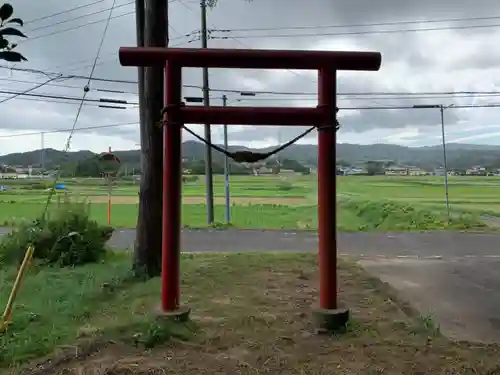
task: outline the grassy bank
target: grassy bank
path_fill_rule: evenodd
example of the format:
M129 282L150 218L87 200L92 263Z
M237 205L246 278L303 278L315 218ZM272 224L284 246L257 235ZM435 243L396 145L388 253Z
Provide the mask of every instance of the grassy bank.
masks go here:
M223 255L207 254L186 256L182 260L182 302L193 309L192 316L194 323L189 327L172 326L162 334L172 341L167 347L159 345L144 353L144 346L133 346L134 338L159 335L157 331L139 329L138 323L151 321L151 313L158 302L160 285L159 278L142 283L127 281L129 258L114 257L101 264L68 269L36 269L31 271L19 297L12 326L1 342L2 366L20 364L49 352L57 346L67 345L43 364L45 373L79 374L95 372L113 374L131 373L144 374L153 372L186 374L191 373L300 374L331 374L333 370L348 374L426 374L465 373L483 374L497 366L497 347L453 343L442 337L430 318L403 314L401 307L391 295L361 269L350 263L340 262L341 302L352 310L353 317L346 333L332 337L314 335L309 312L318 298L317 260L313 254L239 254ZM79 359L75 358L77 338L82 337L99 337L100 342L112 338L105 346L87 345L81 349ZM4 304L14 271L1 269L0 300ZM100 351L90 356L97 347Z
M454 214L452 224L448 223L446 215L444 211L422 205L400 203L391 201L350 199L341 199L338 204L337 219L337 229L343 231L402 231L448 229L480 229L486 226L479 221L477 214L463 212ZM231 210L231 216L232 226L239 228L281 229L309 229L313 230L317 228L317 205L303 205L299 206L272 204L251 204L249 205L232 205ZM0 211L0 221L3 225L10 226L20 221L37 217L44 206L40 204L21 202L4 205L4 209ZM119 228L135 228L138 212L138 206L129 204L117 204L112 206L112 225ZM182 206L182 222L185 227L206 227L206 206L201 204L187 204ZM102 224L107 223L107 204L91 204L90 209L91 217ZM215 221L223 226L225 209L223 205L215 205Z

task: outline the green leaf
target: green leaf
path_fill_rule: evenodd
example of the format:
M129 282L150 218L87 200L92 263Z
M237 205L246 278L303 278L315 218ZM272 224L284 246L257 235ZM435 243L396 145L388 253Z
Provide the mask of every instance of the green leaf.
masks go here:
M10 27L7 27L3 29L0 29L0 36L17 36L25 38L27 38L27 36L25 34L18 30L14 28Z
M23 20L19 18L13 18L9 20L5 23L15 23L21 26L25 25L24 24Z
M8 47L9 46L9 42L5 39L1 37L0 38L0 49L4 49Z
M0 19L3 21L7 20L8 18L12 16L13 12L13 8L11 4L5 3L0 8Z
M24 56L17 52L9 51L3 51L5 52L0 52L0 60L3 60L11 62L18 62L27 61L27 60Z

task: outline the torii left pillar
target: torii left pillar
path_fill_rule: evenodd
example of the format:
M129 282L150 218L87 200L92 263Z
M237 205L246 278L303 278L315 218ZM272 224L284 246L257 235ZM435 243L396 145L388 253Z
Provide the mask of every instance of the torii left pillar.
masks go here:
M340 70L377 71L381 64L381 54L376 52L355 52L217 49L183 49L151 47L122 47L118 53L122 66L165 66L166 83L165 92L164 160L163 185L162 311L168 316L187 317L190 311L180 306L180 243L181 185L181 133L183 125L206 123L235 125L318 126L318 216L320 292L319 308L314 311L319 330L332 330L345 326L349 315L347 309L339 309L337 295L336 206L336 87L336 72ZM244 107L208 107L185 106L182 102L182 67L269 69L305 69L318 71L318 106L314 108Z

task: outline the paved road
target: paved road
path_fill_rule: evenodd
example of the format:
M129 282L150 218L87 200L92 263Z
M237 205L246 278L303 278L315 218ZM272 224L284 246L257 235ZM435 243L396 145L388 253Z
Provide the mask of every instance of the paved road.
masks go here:
M367 270L390 284L397 289L421 311L422 315L432 314L439 323L443 332L454 338L477 341L500 341L500 238L499 234L443 232L430 232L428 233L339 233L338 240L339 254L357 259ZM317 235L312 232L237 230L184 230L182 237L182 249L187 252L225 251L230 252L265 251L308 251L315 252L317 248ZM121 249L132 248L135 236L135 230L117 230L110 242L110 246ZM7 233L7 229L0 229L0 234Z

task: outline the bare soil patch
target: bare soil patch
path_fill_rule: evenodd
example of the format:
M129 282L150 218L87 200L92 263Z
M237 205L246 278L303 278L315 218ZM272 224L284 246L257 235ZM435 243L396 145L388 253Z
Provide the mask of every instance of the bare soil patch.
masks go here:
M247 254L225 255L205 255L193 255L185 264L183 278L183 302L193 308L192 318L199 326L199 330L190 341L172 340L169 344L144 352L134 347L111 342L95 351L73 359L78 350L73 348L72 355L59 365L56 358L42 366L25 371L24 374L218 374L367 374L406 374L476 374L491 375L500 373L498 362L499 348L495 345L476 345L452 342L441 336L429 318L420 316L408 305L400 302L388 287L373 279L356 265L342 262L340 266L340 288L341 302L352 310L352 319L346 333L333 336L316 335L310 319L311 308L318 298L317 259L312 255L255 255ZM127 309L132 312L142 308L150 309L158 301L157 289L152 296L150 284L143 286L142 296L134 295Z
M263 204L295 205L306 205L312 203L307 198L293 197L233 197L230 201L234 204L240 205ZM112 203L117 204L138 204L138 198L133 196L112 196ZM205 197L201 196L189 196L187 197L183 197L183 204L204 204L206 201ZM107 196L87 196L88 201L96 203L107 203L108 200ZM222 197L215 197L214 202L216 204L225 204L225 199Z

